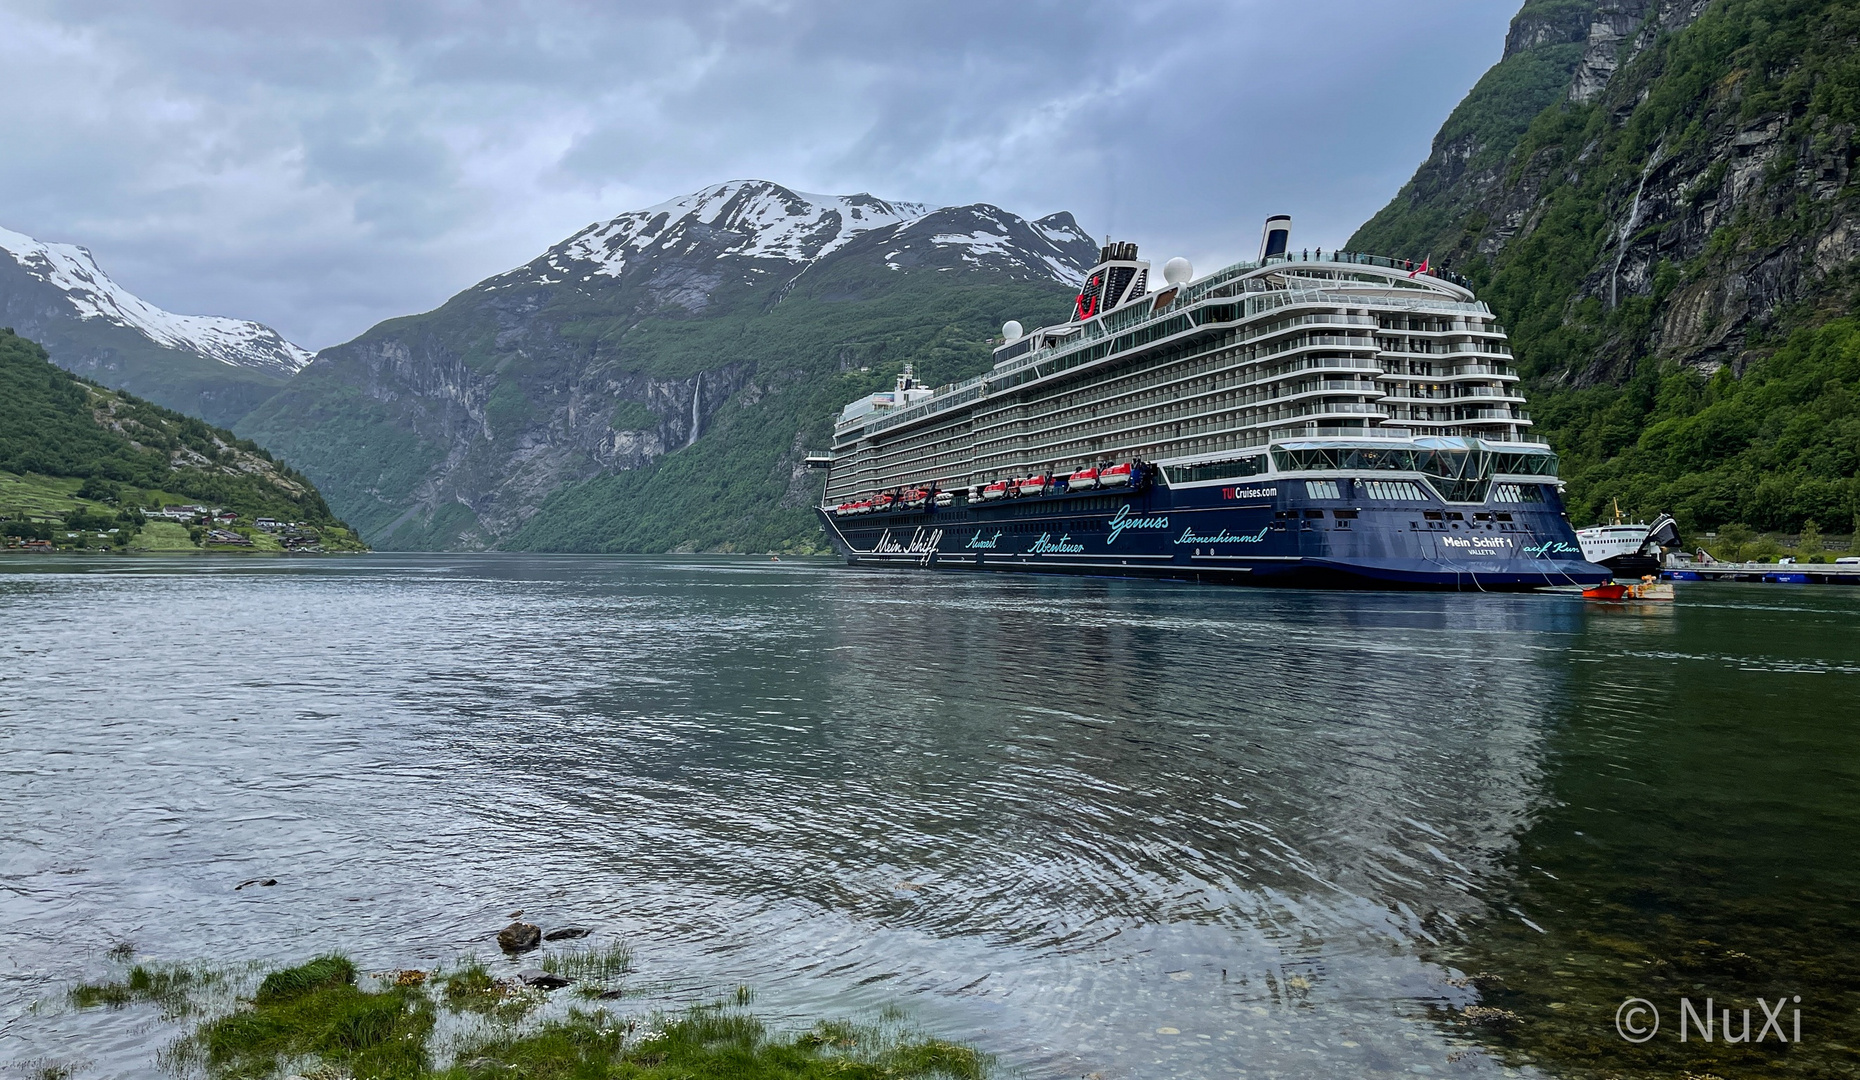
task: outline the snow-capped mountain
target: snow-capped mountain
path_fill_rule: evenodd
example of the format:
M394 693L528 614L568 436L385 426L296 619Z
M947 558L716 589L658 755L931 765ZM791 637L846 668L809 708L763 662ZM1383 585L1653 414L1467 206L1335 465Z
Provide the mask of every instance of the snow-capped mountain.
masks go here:
M710 292L733 278L748 286L790 278L813 267L877 250L888 270L980 268L1004 271L1010 278L1078 284L1096 254L1096 244L1065 212L1033 222L986 204L944 208L880 199L868 194L836 196L801 193L768 181L739 179L586 227L527 265L481 284L487 290L538 285L596 285L634 275L652 278L669 262L686 271L658 284L663 298L695 311L707 304ZM708 267L694 279L691 269Z
M887 202L868 195L826 196L795 192L766 181L733 181L592 225L555 247L547 256L551 267L567 274L576 271L619 277L632 257L649 251L684 255L720 241L718 256L806 261L829 254L863 232L920 218L930 209L920 204Z
M150 304L114 282L99 266L89 249L74 245L44 242L0 227L0 250L29 277L60 292L71 314L81 321L96 320L134 331L160 347L200 355L228 366L264 371L287 377L309 363L313 353L284 339L276 330L252 321L216 316L177 315Z
M826 423L847 397L884 386L904 362L930 381L954 381L987 369L998 330L1010 318L1035 326L1064 319L1099 247L1068 213L1031 220L990 205L935 207L859 195L818 195L752 179L721 184L582 228L525 264L460 292L434 311L384 322L353 341L335 346L236 427L306 471L336 507L381 549L512 547L558 550L655 550L770 541L816 494L804 451L824 445ZM620 473L654 477L605 487Z

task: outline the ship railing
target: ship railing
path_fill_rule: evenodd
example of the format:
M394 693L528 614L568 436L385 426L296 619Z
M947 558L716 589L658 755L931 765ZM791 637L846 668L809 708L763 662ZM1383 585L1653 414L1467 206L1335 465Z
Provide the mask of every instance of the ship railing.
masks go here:
M1396 427L1377 426L1349 427L1309 424L1272 428L1268 437L1274 440L1319 437L1375 438L1395 439L1413 438L1415 433L1411 429Z
M1483 354L1511 356L1512 352L1508 345L1495 342L1465 343L1411 342L1405 346L1383 345L1383 351L1399 355L1430 355ZM1383 337L1383 341L1397 340Z

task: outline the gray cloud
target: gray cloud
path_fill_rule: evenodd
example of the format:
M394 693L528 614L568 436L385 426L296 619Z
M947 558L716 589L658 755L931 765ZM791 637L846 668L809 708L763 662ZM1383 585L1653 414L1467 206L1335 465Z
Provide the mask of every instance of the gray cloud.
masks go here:
M1487 0L1334 0L1330 3L1035 3L716 0L678 5L492 2L265 4L176 0L85 4L0 0L0 225L91 248L123 284L170 309L259 318L312 348L347 339L380 319L432 307L463 286L526 260L580 226L727 178L763 177L800 189L956 204L989 201L1030 216L1071 209L1089 230L1139 241L1150 255L1186 254L1204 268L1250 255L1266 212L1294 213L1302 240L1332 247L1391 196L1422 157L1441 119L1499 53L1510 7Z

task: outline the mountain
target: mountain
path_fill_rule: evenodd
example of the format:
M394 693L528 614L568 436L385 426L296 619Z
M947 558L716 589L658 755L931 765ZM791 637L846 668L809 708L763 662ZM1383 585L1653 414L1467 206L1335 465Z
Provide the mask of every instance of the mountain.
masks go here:
M808 548L819 541L809 509L819 482L800 462L807 449L826 447L831 419L846 401L886 385L906 361L932 383L958 379L986 367L1001 322L1060 319L1098 248L1066 213L1031 221L989 205L935 208L862 196L813 196L764 181L736 181L591 225L526 264L461 292L435 311L384 322L348 343L325 350L282 391L236 426L300 465L377 546L400 549L503 548L590 551Z
M176 315L149 304L111 280L85 247L43 242L0 227L0 322L45 345L54 362L67 369L218 423L229 424L272 395L309 361L312 354L259 323L222 317Z
M255 444L193 418L75 376L53 365L43 347L8 330L0 330L0 520L0 531L9 536L65 537L65 525L52 532L45 523L61 517L74 529L114 530L126 546L144 525L140 511L180 502L209 504L234 511L249 524L259 516L304 523L325 550L361 549L351 530L333 516L315 486ZM200 544L179 524L148 528L175 534L162 547L187 550Z
M1595 520L1615 501L1639 516L1670 509L1688 529L1734 524L1792 532L1812 521L1844 530L1860 509L1860 397L1856 397L1853 314L1860 310L1860 189L1854 169L1860 102L1860 3L1851 0L1529 0L1513 21L1503 57L1450 116L1414 178L1349 241L1352 248L1442 262L1470 276L1510 328L1539 427L1562 455L1574 513Z

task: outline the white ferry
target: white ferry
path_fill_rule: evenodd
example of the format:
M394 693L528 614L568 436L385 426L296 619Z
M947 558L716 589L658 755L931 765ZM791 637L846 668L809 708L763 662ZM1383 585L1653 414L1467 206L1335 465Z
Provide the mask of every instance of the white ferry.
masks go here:
M1076 299L1072 320L1028 331L1009 321L989 373L937 389L917 385L908 366L892 390L847 404L835 425L832 452L813 461L829 469L819 515L836 548L854 563L1298 584L1500 590L1599 583L1612 575L1585 559L1563 508L1556 456L1531 431L1505 333L1463 280L1422 265L1357 253L1293 251L1289 217L1268 219L1259 258L1195 280L1187 260L1169 259L1159 288L1131 242L1106 244Z

